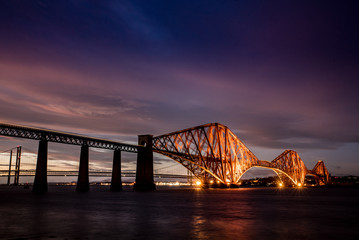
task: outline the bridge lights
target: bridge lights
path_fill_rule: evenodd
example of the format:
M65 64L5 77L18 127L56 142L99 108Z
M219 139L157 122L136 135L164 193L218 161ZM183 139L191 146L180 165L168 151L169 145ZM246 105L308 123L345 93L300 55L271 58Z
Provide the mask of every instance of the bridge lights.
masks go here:
M279 185L279 187L283 187L283 183L280 182Z
M300 187L303 185L300 183L298 183L297 186Z
M230 182L232 182L228 179L226 179L226 185L229 186L230 186Z
M200 186L202 184L201 181L197 181L196 184L198 186Z
M215 182L212 180L210 180L210 184L213 184Z

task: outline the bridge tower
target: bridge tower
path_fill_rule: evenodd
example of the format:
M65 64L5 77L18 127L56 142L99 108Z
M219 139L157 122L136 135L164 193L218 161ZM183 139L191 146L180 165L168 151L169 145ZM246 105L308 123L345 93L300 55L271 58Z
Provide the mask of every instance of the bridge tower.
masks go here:
M21 153L21 146L18 146L17 149L16 155L16 159L15 172L14 185L18 185L19 184L20 170Z
M151 135L139 135L138 138L138 145L141 145L138 147L137 162L136 177L136 181L134 185L134 189L137 190L155 190L156 187L154 182L153 169L153 157L152 144L153 136Z
M13 152L11 148L10 153L9 167L8 178L7 185L10 185L11 177L11 172L12 158L12 154Z

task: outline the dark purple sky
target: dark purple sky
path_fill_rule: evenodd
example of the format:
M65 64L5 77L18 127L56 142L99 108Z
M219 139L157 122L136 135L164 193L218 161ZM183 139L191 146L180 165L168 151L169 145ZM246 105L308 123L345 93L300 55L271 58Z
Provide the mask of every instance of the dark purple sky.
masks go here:
M124 141L136 141L136 134L148 134L157 135L211 122L219 122L229 127L260 159L271 160L286 149L296 150L310 169L318 159L324 160L331 174L359 174L359 30L359 1L235 1L227 0L169 1L137 0L125 1L13 1L0 1L0 121L57 129ZM0 138L1 151L19 142ZM76 149L59 158L68 160L79 157ZM57 146L53 149L66 149L67 146ZM36 152L36 143L32 143Z

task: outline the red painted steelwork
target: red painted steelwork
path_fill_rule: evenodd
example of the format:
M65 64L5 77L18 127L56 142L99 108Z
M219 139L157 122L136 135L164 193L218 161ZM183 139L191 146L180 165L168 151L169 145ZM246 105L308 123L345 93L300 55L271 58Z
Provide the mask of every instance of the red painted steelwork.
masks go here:
M288 150L285 151L271 162L260 160L247 148L229 128L221 124L216 123L212 123L191 128L159 136L153 138L153 151L167 156L177 161L190 171L198 178L204 182L208 182L209 178L214 178L218 181L224 184L237 184L244 173L249 169L253 167L263 167L272 169L281 177L284 175L290 178L295 185L303 185L305 176L308 174L314 175L324 183L329 182L329 174L323 162L319 162L312 171L307 170L303 162L296 151Z

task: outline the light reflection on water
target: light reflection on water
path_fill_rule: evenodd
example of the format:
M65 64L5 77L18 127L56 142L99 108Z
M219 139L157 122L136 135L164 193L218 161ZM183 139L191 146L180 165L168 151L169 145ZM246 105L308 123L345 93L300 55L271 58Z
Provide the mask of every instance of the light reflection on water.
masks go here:
M359 194L359 189L300 189L252 188L200 190L189 189L183 190L159 190L152 192L134 192L130 190L116 193L109 192L107 187L93 186L89 193L76 193L74 187L50 187L48 194L39 196L21 188L0 186L0 239L21 238L37 239L41 238L68 239L221 239L330 239L343 238L354 239L359 236L357 232L358 226L357 216L359 212L357 205Z

